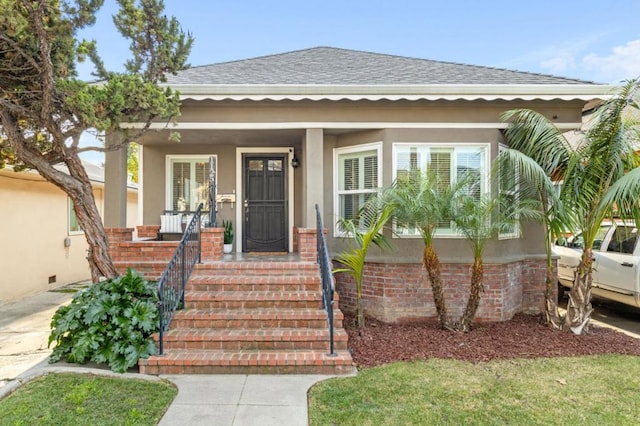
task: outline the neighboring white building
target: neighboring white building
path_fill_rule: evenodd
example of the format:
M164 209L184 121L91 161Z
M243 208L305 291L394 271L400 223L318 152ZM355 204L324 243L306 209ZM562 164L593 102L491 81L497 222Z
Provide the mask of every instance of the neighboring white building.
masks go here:
M0 234L2 242L0 246L0 304L76 282L90 279L90 272L86 258L87 244L83 233L78 227L70 201L65 193L33 171L16 172L11 168L0 169ZM100 214L104 213L104 168L85 161L84 165L93 184L95 198ZM127 226L135 227L137 223L137 185L131 184L128 188L128 206Z

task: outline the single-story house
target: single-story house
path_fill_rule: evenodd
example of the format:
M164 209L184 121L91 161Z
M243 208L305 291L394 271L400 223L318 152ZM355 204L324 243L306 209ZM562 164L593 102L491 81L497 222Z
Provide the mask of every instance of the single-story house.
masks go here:
M437 170L453 180L461 170L474 169L485 193L492 190L488 172L504 141L502 113L513 108L530 108L544 114L563 130L580 128L583 108L588 102L609 97L612 87L579 80L548 75L326 47L319 47L250 59L193 67L168 78L166 84L179 91L183 105L176 126L158 122L141 138L139 206L142 224L159 227L164 211L192 210L202 201L208 210L209 188L214 182L219 223L228 219L235 224L234 252L298 252L300 231L316 228L315 204L319 206L328 237L329 252L334 255L348 246L336 225L338 218L352 215L367 195L378 188L390 186L397 176L412 167ZM485 251L485 287L477 317L482 320L507 320L518 312L542 311L544 276L543 233L531 223L521 231L499 236ZM429 283L421 264L423 243L417 234L406 232L402 236L389 235L395 250L370 253L365 279L365 307L368 313L388 322L436 316ZM472 254L465 240L446 225L437 232L435 247L443 264L443 278L452 311L462 311L468 285ZM107 153L105 224L111 228L125 228L126 208L125 195L126 152ZM337 275L337 287L342 308L353 307L353 287L348 277ZM179 144L168 139L172 129L182 134ZM117 135L108 135L107 144L117 140Z
M9 166L0 170L0 234L3 242L0 251L0 304L80 281L90 280L91 276L86 258L87 245L83 232L79 227L69 198L63 191L45 180L35 171L16 172ZM100 213L104 213L104 168L88 162L83 163L92 182L94 196ZM129 183L125 190L127 205L126 226L135 226L137 222L137 185Z

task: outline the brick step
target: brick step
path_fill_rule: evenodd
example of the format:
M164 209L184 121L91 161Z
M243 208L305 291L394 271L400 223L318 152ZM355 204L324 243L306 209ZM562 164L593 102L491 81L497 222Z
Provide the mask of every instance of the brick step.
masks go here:
M185 294L185 304L188 309L242 309L265 308L294 308L298 309L307 308L318 309L322 307L321 295L319 291L277 291L273 292L257 291L187 291Z
M164 336L164 348L169 351L173 349L188 350L229 350L233 351L254 350L329 350L329 334L327 329L298 329L276 328L262 328L260 329L171 329ZM334 347L338 350L347 350L348 334L342 329L336 328L334 332Z
M239 309L235 310L219 309L188 309L176 312L171 324L173 328L244 328L252 329L265 328L315 328L322 329L327 327L326 311L319 309L294 309L258 308L256 309ZM339 310L334 310L334 327L343 328L343 313Z
M248 275L195 275L190 278L187 287L190 290L207 291L314 291L319 291L321 287L320 277L317 273L316 275L266 275L262 276Z
M345 350L336 351L336 356L329 356L325 351L213 351L207 350L189 351L171 350L160 356L153 356L147 359L139 359L139 365L140 373L153 375L168 374L332 374L352 374L356 372L350 353Z
M209 275L251 275L258 276L281 275L299 275L303 274L318 275L319 271L318 263L310 262L285 261L281 262L271 261L244 261L240 262L226 261L196 264L192 276Z

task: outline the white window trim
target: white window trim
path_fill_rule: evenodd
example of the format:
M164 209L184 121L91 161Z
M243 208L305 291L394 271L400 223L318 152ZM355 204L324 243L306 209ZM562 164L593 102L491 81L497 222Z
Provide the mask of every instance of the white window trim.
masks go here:
M394 182L397 176L397 165L398 147L405 146L419 146L431 148L451 148L454 150L462 148L479 148L484 149L484 182L482 195L490 194L490 162L491 144L489 143L434 142L394 142L392 145L392 175ZM462 233L450 230L444 231L436 231L433 238L465 238ZM409 239L422 238L419 233L414 234L398 235L395 231L392 238L405 239Z
M192 155L166 155L165 166L165 210L172 210L172 205L171 200L172 194L172 190L171 186L172 182L171 161L177 159L188 160L206 160L208 164L210 156L216 158L216 169L215 174L217 179L218 175L218 160L216 154L196 154ZM218 185L216 183L216 192L213 197L217 196L217 189ZM215 208L215 206L210 206L210 208Z
M518 221L515 225L515 228L513 232L499 232L498 236L498 240L518 239L521 235L520 224L519 225L519 218ZM498 154L509 148L504 144L499 144ZM500 176L497 180L498 191L502 191L500 184ZM520 172L516 171L516 179L519 179L519 173ZM516 184L516 194L519 189L519 185Z
M381 141L371 143L335 148L333 150L333 159L334 183L333 194L334 198L333 203L333 215L335 219L333 226L333 237L344 237L348 235L341 231L338 226L337 222L340 217L339 204L339 166L338 157L341 155L361 152L375 150L378 160L378 189L381 187L383 180L383 165L382 150L383 144ZM353 193L359 193L363 192L359 190L357 191L345 191L344 194Z
M73 209L73 203L70 197L67 197L67 228L68 234L69 236L78 235L82 235L85 233L84 232L78 223L79 230L75 231L71 231L71 215L76 213ZM76 222L78 222L77 220L77 215L76 218Z

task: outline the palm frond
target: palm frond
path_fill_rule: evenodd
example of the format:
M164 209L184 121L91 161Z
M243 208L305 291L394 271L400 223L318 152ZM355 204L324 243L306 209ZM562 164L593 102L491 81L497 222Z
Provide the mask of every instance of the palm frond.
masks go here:
M462 180L452 184L444 181L434 172L415 170L407 175L397 179L387 193L387 198L394 206L394 212L393 216L396 226L400 228L418 229L426 245L431 244L434 232L442 223L451 219L452 214L451 205L456 193L462 190L465 184Z
M575 219L571 213L564 208L564 203L561 199L554 183L545 171L535 160L523 153L514 149L506 149L497 156L492 174L500 176L504 171L515 175L515 179L506 179L507 182L512 182L512 187L500 188L501 192L509 192L513 194L513 202L521 206L523 217L528 217L530 210L540 211L541 215L537 220L542 220L547 228L556 236L568 231L575 232ZM499 181L504 182L505 178Z
M602 203L604 196L617 181L623 178L628 171L638 166L638 158L636 152L638 141L628 137L634 133L634 129L627 127L634 122L624 118L627 110L637 104L638 88L638 80L629 82L621 88L618 94L600 106L593 115L591 127L587 133L588 144L576 153L568 165L561 197L566 201L568 206L584 219L583 229L595 230L603 218L609 214L612 206Z
M510 148L517 150L529 156L542 166L548 175L553 176L565 169L573 149L564 136L553 123L540 113L525 109L518 109L505 112L502 116L503 121L509 122L509 126L504 132Z
M615 206L618 216L625 218L634 218L637 222L640 217L640 167L636 167L618 180L611 186L609 190L604 196L601 201L602 206Z

